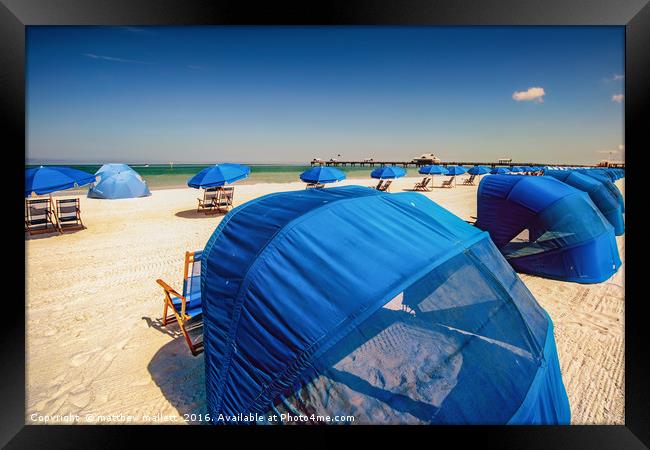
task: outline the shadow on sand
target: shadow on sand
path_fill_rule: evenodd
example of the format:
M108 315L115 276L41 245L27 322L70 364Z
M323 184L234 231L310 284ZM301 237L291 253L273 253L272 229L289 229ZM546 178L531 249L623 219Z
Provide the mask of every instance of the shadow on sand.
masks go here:
M198 212L195 208L190 210L186 210L177 212L176 211L175 216L182 218L191 219L198 219L215 217L219 217L224 215L226 215L222 212L209 213L207 214L203 212Z
M197 356L192 355L176 324L170 324L166 327L162 327L160 320L143 317L149 326L157 329L175 338L158 350L149 363L147 368L154 381L170 404L176 408L184 420L184 414L207 414L207 409L205 391L204 353ZM204 423L197 420L189 422L197 424Z
M69 229L65 229L64 233L59 233L56 229L46 233L42 233L31 235L27 232L25 232L25 240L38 240L53 237L68 235L77 233L86 230L87 227L84 226L83 228Z

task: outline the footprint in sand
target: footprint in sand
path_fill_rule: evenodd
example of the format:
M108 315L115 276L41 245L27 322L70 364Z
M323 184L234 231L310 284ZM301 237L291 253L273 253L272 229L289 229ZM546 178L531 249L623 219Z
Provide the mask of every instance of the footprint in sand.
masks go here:
M67 399L75 406L79 408L84 408L89 404L91 400L91 393L85 390L75 394L70 394Z
M74 367L78 367L86 363L90 358L90 354L88 353L83 353L73 356L70 362L70 365Z

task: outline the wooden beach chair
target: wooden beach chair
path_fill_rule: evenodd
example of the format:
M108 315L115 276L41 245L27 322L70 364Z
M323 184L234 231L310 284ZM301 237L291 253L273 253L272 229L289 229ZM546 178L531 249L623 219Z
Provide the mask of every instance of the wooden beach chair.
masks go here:
M392 182L392 181L390 178L389 180L385 180L387 181L382 185L384 186L379 187L378 190L383 191L389 191L389 188Z
M320 189L325 187L325 185L321 183L309 183L306 185L306 189Z
M452 182L453 184L455 177L456 176L452 176L450 179L443 181L441 186L439 187L446 188L452 188L453 186Z
M476 177L476 175L472 174L469 178L465 178L463 182L464 185L474 185L474 181Z
M52 208L52 198L47 198L45 199L26 199L25 204L25 231L32 235L55 232L60 232L58 225L55 222L54 214Z
M233 205L234 191L234 187L228 187L219 189L219 194L215 203L217 211L222 212L227 212L231 209Z
M219 187L214 187L212 188L208 188L204 190L204 195L203 199L197 198L198 202L197 213L202 211L206 213L213 211L215 207L216 199L219 193Z
M372 188L378 190L382 190L382 185L383 187L384 180L379 180L378 184L375 186L369 186L367 187Z
M175 322L177 323L191 352L195 356L203 352L203 331L202 308L200 285L201 250L195 252L186 252L185 259L183 286L183 294L179 293L162 280L157 278L156 282L164 289L164 305L162 321L162 326Z
M85 228L81 219L80 210L80 201L78 197L73 199L56 199L56 218L58 227L61 233L68 231L79 230Z
M430 189L428 185L432 178L426 177L420 182L417 182L415 185L413 190L418 191L430 191Z

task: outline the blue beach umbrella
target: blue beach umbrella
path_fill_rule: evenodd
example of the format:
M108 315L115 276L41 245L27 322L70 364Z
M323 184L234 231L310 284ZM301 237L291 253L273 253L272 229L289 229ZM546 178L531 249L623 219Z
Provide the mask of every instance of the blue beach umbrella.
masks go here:
M226 184L230 184L243 179L247 178L250 172L250 168L244 165L225 163L223 164L218 164L204 169L188 180L188 186L199 189L222 186Z
M510 173L510 169L509 169L505 167L496 167L491 170L490 169L490 174L506 174Z
M97 177L93 174L63 166L55 166L49 167L39 166L41 167L25 169L25 198L34 193L38 195L47 194L58 191L81 186L94 182Z
M524 168L520 166L512 166L510 169L511 172L515 173L519 172L523 172L524 170Z
M304 182L309 183L331 183L343 180L346 178L345 173L338 169L332 167L322 166L318 166L307 170L300 175L300 179Z
M467 171L468 170L461 166L448 166L446 167L447 171L446 175L449 176L453 176L463 174L467 172Z
M421 174L430 175L434 175L438 174L442 175L447 173L447 169L442 166L436 165L427 165L419 168L418 172Z
M531 166L523 166L523 171L526 172L534 172L535 170L535 168Z
M478 165L471 168L467 171L468 174L473 175L482 175L486 174L490 172L489 168L485 166Z
M130 169L125 171L115 172L104 172L100 175L101 179L97 184L89 189L88 197L92 198L111 199L118 199L142 197L152 195L143 179L134 171Z
M385 166L373 170L371 173L371 178L382 179L389 179L398 178L404 176L406 173L405 169L395 166Z

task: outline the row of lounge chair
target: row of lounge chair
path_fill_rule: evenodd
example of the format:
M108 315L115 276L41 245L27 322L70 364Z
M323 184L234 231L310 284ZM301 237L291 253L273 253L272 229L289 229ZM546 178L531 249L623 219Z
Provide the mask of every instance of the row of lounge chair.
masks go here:
M207 214L229 211L232 207L234 194L234 187L215 187L205 189L203 198L198 198L198 203L197 212L203 212Z
M25 202L25 230L30 236L39 234L56 232L61 234L67 231L79 230L85 228L81 219L79 198L69 199L57 199L53 205L52 197L40 199L27 199Z
M425 177L419 182L415 183L413 190L416 191L430 191L433 186L429 183L433 180L429 177ZM452 176L452 177L445 180L442 183L439 187L444 188L449 188L453 187L453 183L456 176ZM463 184L468 185L474 185L474 175L464 181Z

